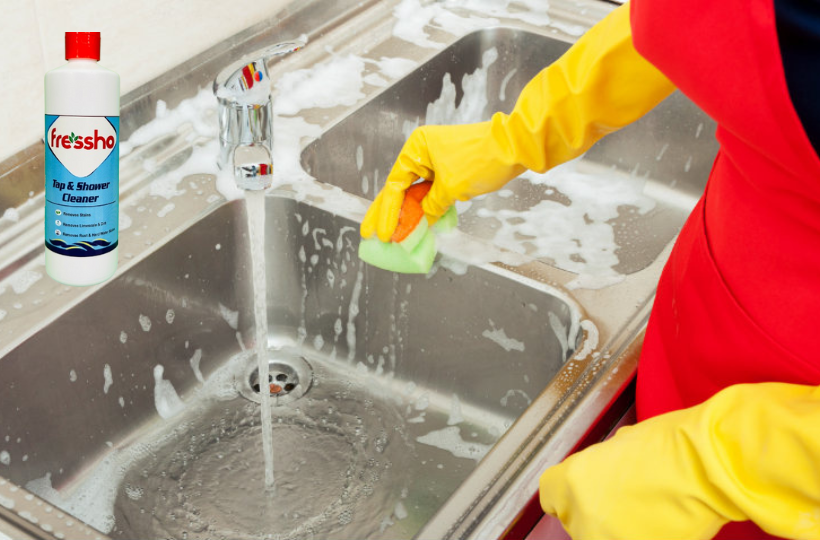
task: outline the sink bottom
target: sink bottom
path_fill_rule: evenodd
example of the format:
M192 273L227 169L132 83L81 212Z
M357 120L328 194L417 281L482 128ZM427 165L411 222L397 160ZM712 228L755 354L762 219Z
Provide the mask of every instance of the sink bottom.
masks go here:
M126 466L114 506L115 525L111 538L295 538L408 538L435 510L434 500L444 495L441 486L476 466L470 452L480 459L495 439L493 426L465 425L447 428L453 417L452 407L439 410L428 394L419 399L412 383L408 384L360 370L343 370L314 351L294 349L284 355L306 357L314 371L311 390L296 401L273 403L273 438L276 485L273 491L265 491L259 404L238 394L247 384L247 369L256 359L246 352L232 359L200 392L197 402L130 450L135 459ZM446 436L437 444L428 438L432 430L447 433L449 428L470 441L448 450ZM438 485L438 495L432 498L424 483Z

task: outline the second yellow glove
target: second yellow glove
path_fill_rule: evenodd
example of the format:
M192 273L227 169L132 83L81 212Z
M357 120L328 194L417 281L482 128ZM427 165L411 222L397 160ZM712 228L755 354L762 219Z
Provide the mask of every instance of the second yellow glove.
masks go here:
M618 431L613 438L574 455L543 473L540 482L540 501L545 512L558 517L573 538L588 540L710 539L726 522L751 520L767 533L784 538L820 540L820 387L780 383L732 385L696 407L664 414Z

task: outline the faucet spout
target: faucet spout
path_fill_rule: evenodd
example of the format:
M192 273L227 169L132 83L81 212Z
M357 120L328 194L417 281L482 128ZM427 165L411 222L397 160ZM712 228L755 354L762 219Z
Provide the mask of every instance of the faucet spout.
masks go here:
M233 156L234 170L234 177L238 188L246 190L262 190L268 188L272 182L272 157L269 151L264 145L258 144L240 145L235 148Z
M221 169L233 167L235 180L239 188L247 190L265 189L271 185L273 174L273 110L271 98L271 84L267 63L271 58L297 51L304 46L303 42L294 41L280 43L261 50L229 65L221 71L214 81L213 90L218 102L219 134L220 151L217 161Z

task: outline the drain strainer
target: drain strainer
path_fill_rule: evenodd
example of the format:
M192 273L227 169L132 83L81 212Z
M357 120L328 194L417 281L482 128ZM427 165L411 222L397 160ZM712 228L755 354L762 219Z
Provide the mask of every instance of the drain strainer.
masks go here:
M267 386L270 393L272 405L280 405L292 402L303 396L310 388L313 381L313 370L305 359L299 355L292 352L280 350L267 350L269 372ZM252 355L245 375L240 385L240 393L246 398L256 402L261 402L260 392L262 383L257 365L256 355Z

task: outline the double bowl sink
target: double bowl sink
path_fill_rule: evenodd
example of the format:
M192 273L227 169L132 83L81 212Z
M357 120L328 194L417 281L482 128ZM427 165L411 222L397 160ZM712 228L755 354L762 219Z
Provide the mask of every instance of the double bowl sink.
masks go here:
M81 529L91 537L132 538L500 538L536 491L538 473L566 455L628 383L634 371L634 350L653 298L655 282L675 236L703 187L715 148L710 121L681 95L674 95L642 120L599 143L574 166L573 173L621 179L651 202L642 207L620 204L604 222L587 215L585 224L609 230L616 260L598 281L581 254L562 261L532 247L532 239L522 232L514 245L500 241L498 233L544 202L571 207L570 198L555 181L523 178L461 210L459 232L442 243L440 260L428 276L392 274L366 265L357 258L359 222L412 126L438 119L443 96L454 90L453 111L470 105L475 121L511 107L524 83L568 48L567 40L517 28L492 28L467 34L353 111L346 112L301 153L302 166L317 182L339 187L324 196L304 196L286 186L267 193L265 246L250 246L245 200L211 202L121 269L111 281L63 303L44 302L49 311L0 356L0 514L7 529L34 538L70 538ZM253 254L265 257L269 380L283 390L272 407L276 491L265 493L254 336ZM36 285L14 297L38 294Z

